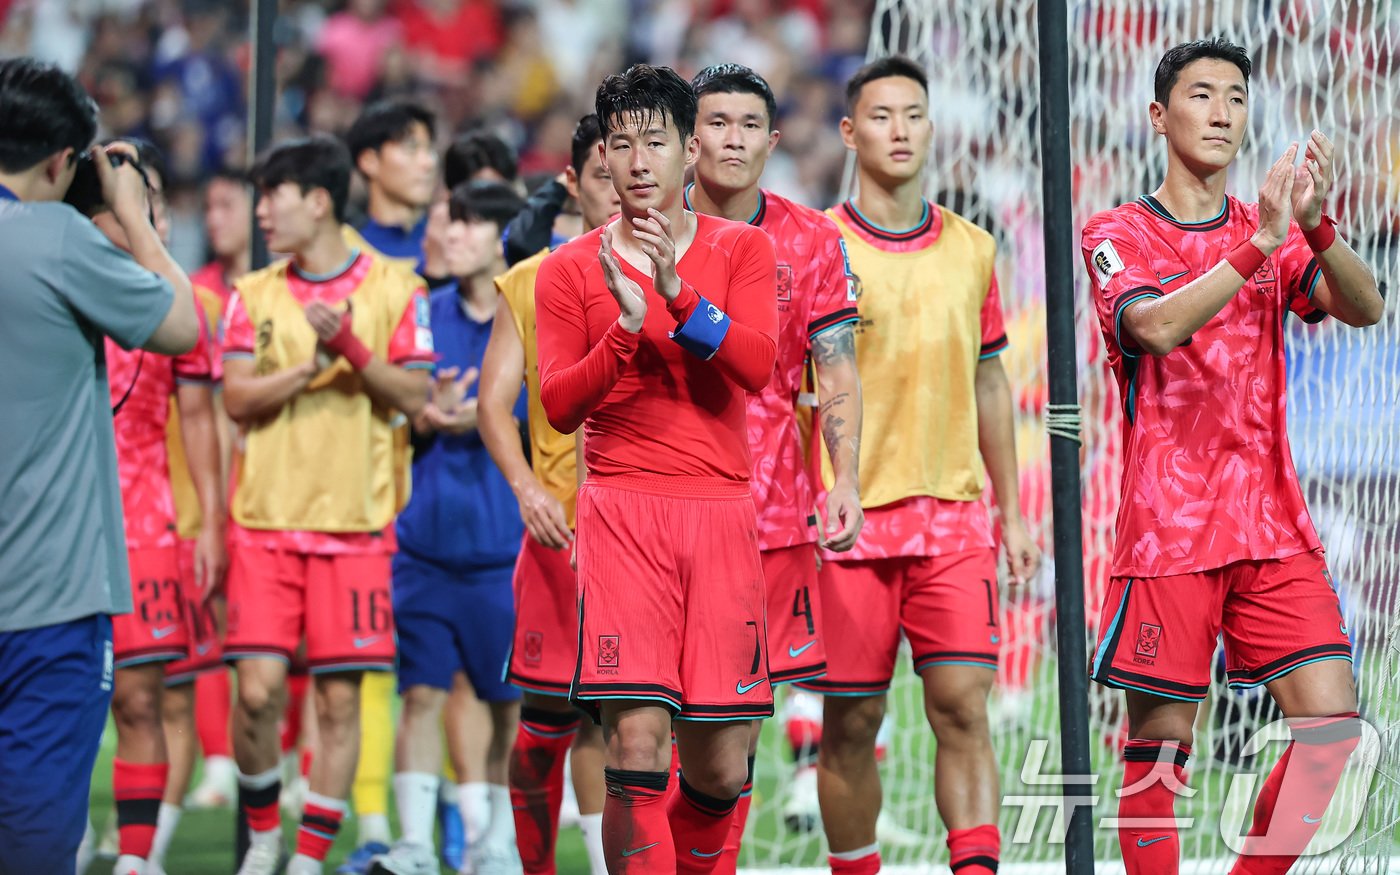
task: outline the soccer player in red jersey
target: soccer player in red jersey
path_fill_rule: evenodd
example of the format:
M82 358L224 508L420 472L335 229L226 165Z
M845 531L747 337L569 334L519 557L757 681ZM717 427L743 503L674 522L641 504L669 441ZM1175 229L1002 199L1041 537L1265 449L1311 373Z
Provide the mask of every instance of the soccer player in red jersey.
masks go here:
M818 771L819 796L833 873L878 872L877 818L882 798L875 751L901 635L911 643L914 669L922 678L925 715L937 739L934 794L939 813L949 831L950 866L961 875L990 875L999 860L997 769L985 707L999 660L996 544L983 493L988 480L994 489L1011 575L1018 582L1034 574L1040 557L1021 516L1010 389L999 356L1007 344L995 273L995 242L989 234L952 211L924 200L924 169L931 135L926 73L906 57L876 59L857 72L847 85L847 117L840 122L843 141L856 155L858 195L829 212L844 237L862 311L854 348L862 380L865 441L859 447L865 527L851 552L826 554L819 574L825 623L843 634L827 636L828 674L802 686L826 695ZM835 484L829 464L822 474L828 486Z
M854 546L863 522L857 469L862 409L854 346L854 328L859 319L853 285L848 279L844 241L830 218L760 188L760 176L780 134L775 128L776 102L768 84L749 68L731 63L703 69L692 82L698 101L697 126L700 148L693 186L687 190L687 205L695 211L761 227L773 240L777 258L778 353L774 376L762 391L748 396L748 431L753 464L751 473L767 595L767 625L774 644L768 657L771 684L811 680L826 673L826 654L821 638L816 542L837 553ZM826 500L827 521L822 531L814 527L815 494L803 456L797 421L798 397L808 352L815 366L821 421L836 480ZM750 773L718 871L734 873L750 797L753 763L761 726L756 720L749 746Z
M350 156L341 142L320 135L278 144L259 158L251 173L259 194L255 212L270 249L292 257L238 279L226 321L224 403L231 417L245 427L245 440L232 502L228 635L224 654L238 669L238 701L234 715L234 750L252 840L239 875L271 875L283 854L278 799L280 785L278 721L285 701L288 663L302 640L314 681L319 745L289 875L317 874L343 820L359 747L359 689L362 671L389 671L395 662L390 573L398 495L392 421L396 411L415 416L427 401L433 351L426 292L421 279L379 253L351 250L341 230L350 181Z
M524 696L509 771L518 846L526 875L553 875L567 752L592 874L605 875L601 835L603 738L600 729L571 706L568 697L578 657L578 617L576 607L576 576L569 564L578 483L575 438L552 429L540 405L534 288L539 268L549 252L543 248L494 280L500 297L481 371L478 411L480 436L515 494L526 530L514 571L516 623L507 679L522 689ZM571 163L564 175L568 196L576 202L586 231L602 226L618 213L618 196L598 148L603 137L596 116L589 114L580 120L571 139ZM526 458L515 413L523 385L527 389L530 457Z
M1241 47L1216 38L1176 45L1157 66L1150 123L1167 144L1166 180L1154 193L1091 218L1083 229L1082 252L1124 411L1124 467L1111 581L1105 598L1091 671L1097 682L1125 690L1129 725L1119 841L1129 873L1176 872L1180 842L1173 821L1174 788L1182 786L1198 704L1209 692L1211 657L1223 632L1229 681L1234 688L1265 687L1289 721L1293 740L1259 792L1252 828L1233 873L1284 873L1316 832L1360 731L1347 630L1292 462L1285 424L1284 322L1289 312L1311 323L1330 315L1351 326L1378 322L1385 306L1370 270L1339 236L1323 208L1334 181L1333 144L1318 130L1288 148L1268 172L1255 205L1226 195L1227 174L1248 128L1250 58Z
M191 474L201 505L214 511L197 545L195 561L206 587L221 578L226 561L223 542L222 487L211 390L218 373L211 366L209 337L201 319L200 340L190 352L172 358L128 349L108 340L106 350L129 561L131 565L135 613L114 618L113 662L115 667L112 709L118 737L112 777L119 836L117 875L143 874L155 839L170 768L162 717L165 664L186 658L189 646L166 430L172 396L182 408L181 427ZM142 156L155 227L164 239L168 229L163 210L158 153L144 145L135 154ZM93 216L96 224L118 247L130 250L126 234L109 210ZM174 831L167 812L165 834Z
M249 272L252 202L244 174L233 171L220 171L206 182L204 197L205 230L213 260L190 275L196 298L207 307L218 301L218 311L211 318L217 330L213 333L215 354L222 360L222 319L236 279ZM195 718L199 745L203 755L202 780L189 794L187 803L191 809L224 806L235 800L236 774L229 737L231 698L228 669L222 662L222 642L226 625L226 604L221 592L204 602L204 626L209 626L211 618L216 640L203 642L221 659L218 667L195 677ZM232 431L221 431L226 459L230 449ZM216 415L223 419L222 405L216 405ZM193 642L198 649L202 642Z
M693 132L697 102L691 86L668 68L639 65L603 80L595 104L603 132L602 156L621 200L621 217L562 246L543 262L535 285L542 405L554 429L567 434L583 426L587 477L578 494L576 543L581 647L571 697L601 719L607 742L604 847L611 872L709 872L721 853L745 777L750 721L772 714L766 652L763 584L751 490L744 393L762 390L774 371L777 321L774 250L766 234L753 227L693 213L683 207L683 177L700 150ZM672 720L682 767L679 791L666 803Z

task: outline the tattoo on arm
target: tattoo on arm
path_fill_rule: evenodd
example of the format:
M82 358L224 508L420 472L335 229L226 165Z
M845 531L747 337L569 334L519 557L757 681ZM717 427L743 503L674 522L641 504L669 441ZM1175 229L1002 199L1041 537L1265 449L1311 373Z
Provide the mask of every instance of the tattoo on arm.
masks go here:
M846 423L847 419L824 411L822 419L822 434L829 451L834 453L842 442L842 430Z
M814 361L819 364L830 364L855 359L854 332L852 325L841 325L826 331L811 339L811 348Z

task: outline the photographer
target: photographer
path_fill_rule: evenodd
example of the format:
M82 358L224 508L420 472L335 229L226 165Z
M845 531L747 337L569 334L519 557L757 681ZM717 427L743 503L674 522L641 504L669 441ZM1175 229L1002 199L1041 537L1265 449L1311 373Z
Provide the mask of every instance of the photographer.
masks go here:
M123 143L84 157L96 129L96 106L69 75L28 58L0 61L0 264L0 444L0 728L0 874L71 871L86 819L88 787L112 689L111 614L129 612L132 606L103 342L108 336L123 347L174 355L191 349L199 333L190 282L164 248L150 222L145 183L134 164L135 149ZM91 222L62 201L76 177L95 172L102 199L128 236L130 256L116 248Z

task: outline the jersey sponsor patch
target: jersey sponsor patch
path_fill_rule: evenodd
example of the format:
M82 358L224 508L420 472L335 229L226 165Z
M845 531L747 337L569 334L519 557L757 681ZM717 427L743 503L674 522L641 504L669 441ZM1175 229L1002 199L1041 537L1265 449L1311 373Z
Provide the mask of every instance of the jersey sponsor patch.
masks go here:
M431 330L425 327L417 327L415 330L415 346L420 350L426 352L430 352L434 351L433 336Z
M1092 251L1092 263L1101 288L1117 273L1124 269L1124 264L1110 240L1105 240Z
M846 278L847 291L846 298L847 302L856 302L860 295L859 281L852 272L848 251L844 239L839 239L838 244L840 248L843 260L844 271Z
M430 303L427 296L415 296L414 304L415 304L414 318L415 324L418 328L425 329L430 328Z

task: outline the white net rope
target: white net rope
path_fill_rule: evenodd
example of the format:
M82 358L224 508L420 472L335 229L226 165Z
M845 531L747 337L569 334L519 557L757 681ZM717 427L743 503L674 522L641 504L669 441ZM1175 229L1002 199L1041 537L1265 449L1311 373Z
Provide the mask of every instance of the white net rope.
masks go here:
M1265 169L1288 145L1318 127L1337 144L1337 182L1328 210L1392 295L1400 270L1400 8L1388 0L1106 0L1070 3L1070 93L1075 232L1094 213L1154 190L1165 172L1164 149L1147 124L1153 71L1165 48L1185 40L1222 34L1247 47L1255 61L1249 136L1231 177L1230 192L1254 201ZM1360 822L1331 855L1301 862L1295 872L1387 872L1400 813L1400 733L1395 730L1400 662L1396 591L1400 583L1400 313L1391 299L1381 325L1358 331L1329 320L1315 327L1288 319L1289 429L1296 462L1355 641L1362 715L1381 733L1362 748L1381 763L1374 777L1354 769L1339 792L1327 820ZM1036 9L1033 0L877 0L869 55L904 51L927 67L935 132L928 176L929 196L988 227L999 241L998 272L1012 348L1003 356L1016 396L1023 503L1042 544L1051 544L1045 374L1045 312L1040 175ZM1004 797L1054 795L1059 785L1027 786L1020 778L1034 742L1046 741L1044 773L1059 772L1057 666L1053 643L1053 556L1050 570L1003 605L1003 664L991 711ZM1220 827L1246 816L1252 796L1229 791L1233 775L1266 773L1282 748L1277 744L1245 757L1247 740L1274 716L1266 696L1233 694L1218 681L1200 717L1189 779L1196 795L1178 800L1177 814L1195 821L1182 832L1183 869L1221 872L1232 855ZM1107 577L1119 478L1119 405L1076 249L1077 338L1084 442L1082 471L1087 613L1094 623ZM904 662L890 698L890 741L882 769L886 816L881 847L887 864L946 864L945 832L933 801L933 740L922 715L921 688ZM783 816L794 795L785 741L775 725L764 737L755 804L742 861L748 867L823 866L826 849L819 830L789 830ZM1117 834L1096 824L1116 812L1122 740L1121 696L1091 685L1091 744L1096 773L1095 859L1117 861ZM1052 814L1042 810L1028 839L1017 834L1026 806L1002 808L1003 860L1026 865L1063 858Z

